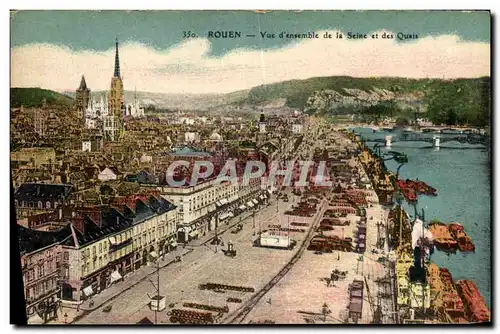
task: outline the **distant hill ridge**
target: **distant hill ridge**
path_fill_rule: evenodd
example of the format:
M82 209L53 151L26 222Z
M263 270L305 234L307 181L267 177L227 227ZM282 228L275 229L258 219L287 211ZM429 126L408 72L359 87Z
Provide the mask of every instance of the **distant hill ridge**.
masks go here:
M308 99L316 93L321 91L328 90L335 91L339 94L349 98L353 95L347 91L351 89L367 92L379 91L381 90L393 92L397 95L403 95L415 93L421 93L424 95L438 90L442 87L460 83L465 86L474 87L481 86L485 81L489 81L489 77L482 78L450 80L434 79L413 79L393 77L359 78L344 76L333 76L331 77L317 77L301 80L293 80L258 86L250 89L246 103L251 104L262 104L280 98L286 98L286 105L292 108L305 109Z
M153 105L158 108L176 109L183 110L207 110L221 106L240 103L242 101L244 101L248 94L248 90L233 92L225 94L186 94L164 93L137 91L138 92L125 90L124 95L125 102L130 104L133 100L136 93L139 102L146 106ZM107 92L103 90L101 91L91 91L92 97L98 99L102 96L104 97ZM75 91L64 91L63 94L73 97L75 96Z
M433 96L445 90L464 90L471 93L466 100L467 104L484 104L489 90L489 77L469 79L444 80L440 79L413 79L393 77L359 78L344 76L332 76L328 77L317 77L301 80L293 80L257 86L247 90L237 91L225 94L177 94L169 93L137 92L138 99L145 105L154 105L159 108L186 110L230 110L248 107L262 107L276 105L282 105L301 110L319 110L323 104L327 110L329 105L348 107L354 105L366 106L393 99L402 105L415 102L424 105L428 105ZM38 88L11 88L11 104L18 107L22 100L25 107L32 104L41 105L43 98L47 98L47 103L73 103L74 91L59 93ZM125 91L125 101L132 101L135 91ZM107 93L105 91L92 91L93 96Z
M74 99L66 95L50 90L39 88L10 88L10 101L11 107L19 107L22 105L25 107L41 107L45 99L47 105L52 106L72 106L74 103Z

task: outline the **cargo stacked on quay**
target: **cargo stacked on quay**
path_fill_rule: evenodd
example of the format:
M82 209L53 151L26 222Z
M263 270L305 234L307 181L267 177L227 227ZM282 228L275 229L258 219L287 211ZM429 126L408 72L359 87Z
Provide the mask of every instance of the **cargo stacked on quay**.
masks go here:
M400 180L397 175L387 170L382 155L371 150L353 133L347 133L348 137L360 146L360 160L380 199L387 205L392 205L394 195L401 194L397 201L405 200L415 207L415 218L412 222L400 203L388 212L389 247L396 257L395 271L396 279L395 293L397 297L397 311L400 323L473 323L490 321L490 313L475 284L470 280L453 281L452 275L447 268L440 268L430 260L434 248L448 252L467 252L474 251L475 247L470 237L466 234L462 225L458 223L445 224L435 219L426 225L424 215L418 215L416 208L419 195L436 196L438 190L419 180ZM396 152L390 152L394 156L404 155ZM408 161L403 160L400 166Z

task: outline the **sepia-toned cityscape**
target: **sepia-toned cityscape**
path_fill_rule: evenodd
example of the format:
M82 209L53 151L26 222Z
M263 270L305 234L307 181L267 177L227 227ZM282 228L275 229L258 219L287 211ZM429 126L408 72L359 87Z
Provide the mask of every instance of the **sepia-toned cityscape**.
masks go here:
M191 324L490 324L491 290L490 12L422 12L280 11L65 11L12 11L11 15L10 164L15 210L10 229L17 237L27 324L119 324L168 325ZM169 28L172 36L157 37L156 29Z

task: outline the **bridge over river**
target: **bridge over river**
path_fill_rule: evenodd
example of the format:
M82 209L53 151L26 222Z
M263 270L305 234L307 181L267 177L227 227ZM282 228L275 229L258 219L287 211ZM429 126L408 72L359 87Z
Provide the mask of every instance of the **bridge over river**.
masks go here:
M434 147L440 147L442 143L449 142L456 142L464 144L470 144L481 145L488 147L490 143L490 137L485 134L470 133L447 135L442 135L411 132L401 132L403 133L387 135L384 139L379 136L372 137L365 134L359 135L362 140L366 141L382 143L389 147L395 142L428 142Z

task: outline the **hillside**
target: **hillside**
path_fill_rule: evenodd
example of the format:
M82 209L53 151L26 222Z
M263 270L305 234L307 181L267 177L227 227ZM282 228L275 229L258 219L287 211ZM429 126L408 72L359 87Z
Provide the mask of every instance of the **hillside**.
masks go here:
M64 95L54 91L38 88L10 88L10 101L11 107L19 107L22 105L25 107L42 107L44 98L48 106L56 106L54 105L63 106L69 106L73 105L74 101L71 97Z
M437 79L377 78L356 78L344 76L336 77L319 77L302 80L293 80L254 87L249 90L237 91L226 94L177 94L125 91L125 102L132 102L136 93L140 102L146 106L153 105L158 113L167 110L184 110L236 114L254 114L267 109L273 112L288 108L303 110L309 114L328 115L356 114L361 116L366 115L371 117L390 116L407 118L413 118L414 112L419 112L435 123L482 125L488 124L490 117L490 78L465 79L447 80ZM58 93L37 88L24 89L15 88L11 90L11 104L17 106L21 100L26 107L31 104L40 105L45 96L48 103L72 103L73 92ZM92 92L93 98L101 98L107 91Z
M258 104L279 98L286 98L288 107L303 109L306 105L308 99L315 91L330 90L335 91L344 96L352 96L344 89L355 89L368 92L374 88L404 93L409 93L419 91L426 91L440 85L444 81L435 79L426 79L420 80L416 79L396 78L357 78L345 76L338 76L334 77L319 77L302 80L294 80L254 87L250 90L247 102L253 104Z
M226 94L178 94L164 93L124 91L124 98L126 103L133 101L133 100L137 93L137 98L144 106L153 105L158 109L189 110L210 110L222 106L232 104L237 104L245 100L248 94L248 91L239 91ZM107 91L92 91L91 93L94 98L104 97ZM68 92L70 91L62 93L74 97L75 92Z
M367 113L381 114L401 111L418 110L426 113L429 118L435 122L451 124L475 124L480 125L489 123L489 112L490 78L446 80L436 79L376 78L356 78L344 77L320 77L303 80L294 80L260 86L251 89L245 103L253 105L264 105L279 99L286 99L286 106L303 110L309 113L322 115L337 113Z

